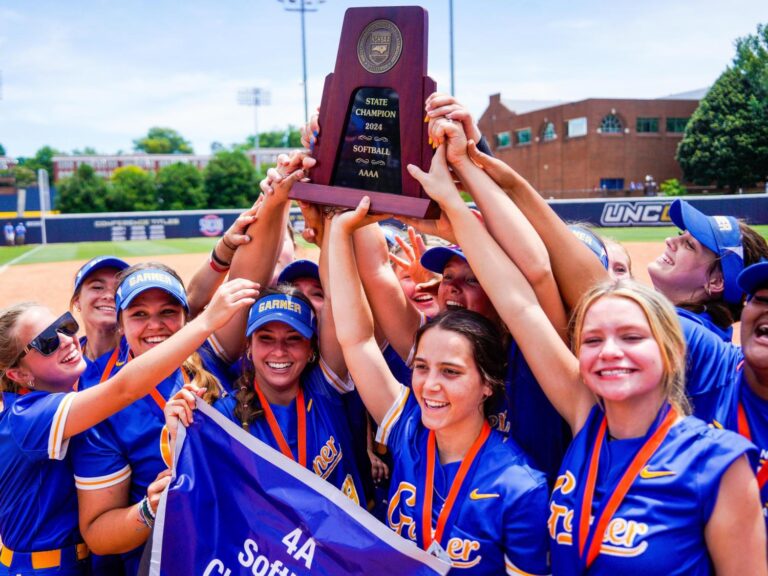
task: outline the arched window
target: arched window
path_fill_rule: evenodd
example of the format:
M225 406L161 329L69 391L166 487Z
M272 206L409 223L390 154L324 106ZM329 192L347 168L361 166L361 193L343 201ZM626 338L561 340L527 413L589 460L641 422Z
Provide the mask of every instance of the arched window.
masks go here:
M557 138L554 124L553 122L545 122L542 131L542 141L551 141Z
M621 121L615 114L612 113L605 116L602 120L600 125L600 129L601 133L620 133L623 131L623 127Z

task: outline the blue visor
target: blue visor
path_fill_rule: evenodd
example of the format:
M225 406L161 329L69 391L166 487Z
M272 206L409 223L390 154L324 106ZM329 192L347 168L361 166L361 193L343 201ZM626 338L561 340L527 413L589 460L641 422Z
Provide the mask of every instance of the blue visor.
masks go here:
M587 227L580 225L569 225L568 228L573 234L597 256L603 266L607 270L609 267L609 262L607 250L602 240L593 232Z
M312 278L319 281L319 268L317 264L309 260L296 260L284 268L278 276L278 283L290 283L300 278Z
M134 272L123 279L116 292L115 301L118 312L124 311L138 295L150 289L160 289L175 297L188 313L189 309L186 294L182 284L172 274L160 269L142 269Z
M86 278L92 273L100 269L107 268L114 268L121 271L129 267L129 264L118 258L111 256L99 256L90 260L81 267L77 273L74 284L74 291L76 292L80 287Z
M439 246L433 247L425 251L420 260L421 265L425 268L438 274L442 274L445 267L452 257L458 257L466 262L467 260L460 247L456 245L450 246Z
M707 216L683 200L675 200L671 205L669 213L671 219L678 228L688 231L697 241L716 254L720 261L725 286L723 298L726 302L736 304L742 301L743 294L738 282L738 277L744 267L742 239L738 221L734 217L724 216Z
M302 300L285 294L274 294L258 300L251 308L249 315L246 333L246 337L250 337L259 328L271 322L281 322L293 328L305 338L309 339L315 334L316 326L315 314L311 307Z
M768 288L768 260L762 259L761 261L746 268L739 274L738 279L739 286L750 298L759 290Z

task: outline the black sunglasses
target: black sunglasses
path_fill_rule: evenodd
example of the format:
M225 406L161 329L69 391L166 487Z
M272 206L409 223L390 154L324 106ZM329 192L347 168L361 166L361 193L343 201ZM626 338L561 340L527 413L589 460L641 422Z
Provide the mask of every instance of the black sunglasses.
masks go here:
M79 329L79 325L70 312L66 312L40 333L27 345L23 349L14 363L14 365L21 361L30 350L34 349L42 355L47 357L54 353L59 348L60 342L58 332L70 336L75 336Z

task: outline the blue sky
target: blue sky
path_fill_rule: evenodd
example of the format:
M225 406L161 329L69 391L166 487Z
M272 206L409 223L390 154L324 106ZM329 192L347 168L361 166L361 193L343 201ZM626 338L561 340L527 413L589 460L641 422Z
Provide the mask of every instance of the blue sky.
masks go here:
M278 129L303 122L300 14L287 12L278 0L73 0L0 0L0 71L3 83L0 104L0 141L12 156L30 155L46 144L65 151L91 146L104 153L132 150L132 141L156 125L173 127L191 141L197 153L208 153L212 142L232 143L243 140L254 128L253 109L237 104L237 90L255 85L271 91L272 105L258 109L260 130ZM505 99L577 100L592 97L654 98L709 86L732 60L734 39L755 32L758 22L768 22L765 0L652 0L638 1L555 0L454 0L456 95L478 117L487 106L489 95L500 92ZM350 6L404 4L380 0L326 0L315 13L306 14L310 108L319 104L325 75L333 71L344 11ZM448 0L422 0L430 19L429 71L441 90L449 91Z

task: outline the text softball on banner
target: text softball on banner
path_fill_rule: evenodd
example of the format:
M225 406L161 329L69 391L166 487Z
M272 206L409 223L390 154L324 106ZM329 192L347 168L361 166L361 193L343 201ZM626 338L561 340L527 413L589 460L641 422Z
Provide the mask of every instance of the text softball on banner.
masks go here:
M159 506L151 547L149 574L155 576L192 575L315 576L395 574L424 575L447 574L450 566L418 548L411 542L401 538L343 495L339 490L250 435L199 399L194 423L186 430L180 426L175 455L173 479Z

